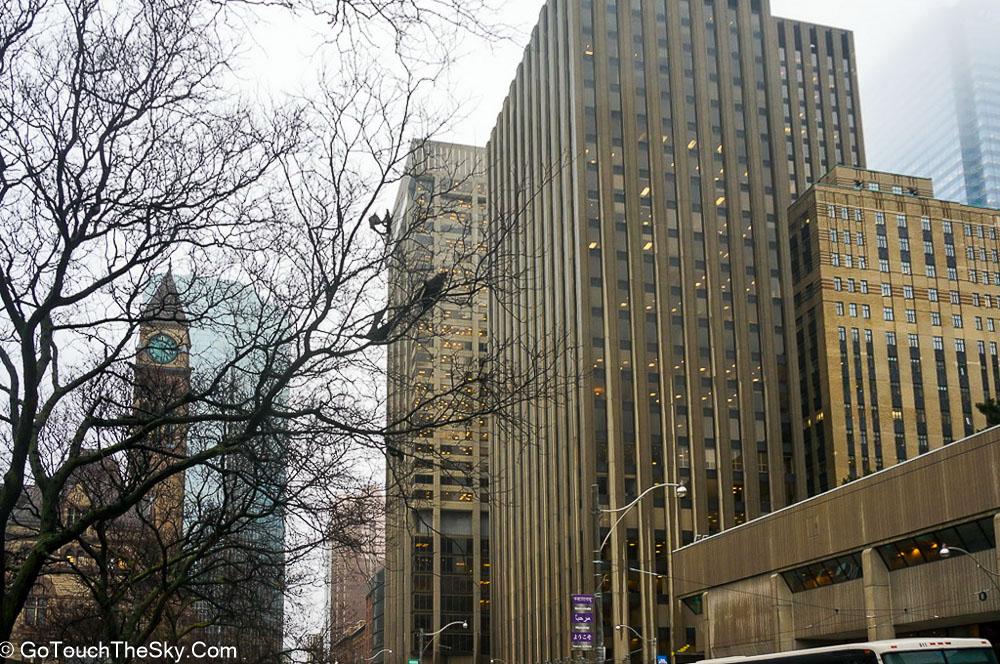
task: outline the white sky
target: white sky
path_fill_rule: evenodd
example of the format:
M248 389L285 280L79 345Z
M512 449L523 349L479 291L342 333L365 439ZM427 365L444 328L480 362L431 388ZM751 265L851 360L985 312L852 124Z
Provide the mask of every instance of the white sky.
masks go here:
M514 39L492 44L471 39L454 47L455 66L436 83L435 93L453 101L459 109L459 116L447 132L434 138L462 143L485 145L523 52L524 47L544 0L496 0L498 11L495 22L513 26L517 31ZM931 10L946 4L954 4L955 0L771 0L774 15L854 30L863 108L875 73L886 66L894 45L904 38L914 22ZM241 70L246 89L264 96L280 97L285 94L296 94L312 82L324 61L320 44L325 25L300 17L292 18L280 11L262 10L259 21L247 26L244 46L247 66ZM317 586L311 620L322 624L323 591Z
M525 44L544 0L498 0L497 21L517 28L517 38L492 44L471 39L454 47L457 61L448 76L438 82L442 93L461 103L459 115L453 128L437 138L456 142L485 145L521 56ZM855 33L863 105L871 82L870 78L887 60L894 44L901 40L916 19L942 4L953 4L954 0L772 0L772 13L779 16L850 29ZM252 57L256 64L249 70L263 90L295 91L313 76L318 64L317 35L324 28L320 24L289 20L284 14L272 13L253 29L253 40L247 43L248 50L257 52Z

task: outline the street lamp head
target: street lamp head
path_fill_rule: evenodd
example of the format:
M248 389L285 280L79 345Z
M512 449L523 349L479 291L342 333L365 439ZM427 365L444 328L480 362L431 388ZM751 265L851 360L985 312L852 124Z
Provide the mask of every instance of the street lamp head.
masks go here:
M464 621L461 623L463 628L466 629L468 628L468 624L467 621Z
M938 553L941 558L948 558L951 554L951 550L947 544L943 544Z
M679 484L676 488L675 492L677 497L678 498L682 499L686 497L688 493L687 487L683 484Z

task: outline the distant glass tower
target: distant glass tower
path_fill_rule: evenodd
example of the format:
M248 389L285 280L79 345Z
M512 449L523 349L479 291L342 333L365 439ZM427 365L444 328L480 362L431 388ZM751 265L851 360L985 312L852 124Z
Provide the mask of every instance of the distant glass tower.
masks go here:
M865 110L870 164L873 168L934 178L937 198L986 207L1000 207L1000 39L1000 5L993 0L964 0L955 6L943 8L930 16L905 39L901 48L890 57L867 98Z

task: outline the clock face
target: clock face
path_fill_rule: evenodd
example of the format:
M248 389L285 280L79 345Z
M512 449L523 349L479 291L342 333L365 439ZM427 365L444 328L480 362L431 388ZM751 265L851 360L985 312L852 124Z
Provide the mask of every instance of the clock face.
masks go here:
M161 364L166 364L174 361L177 357L180 351L177 341L167 334L160 333L153 336L149 341L146 348L147 354L152 361Z

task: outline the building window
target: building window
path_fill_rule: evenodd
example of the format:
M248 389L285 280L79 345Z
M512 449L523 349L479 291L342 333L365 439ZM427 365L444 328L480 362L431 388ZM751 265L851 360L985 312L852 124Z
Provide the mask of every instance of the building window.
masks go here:
M834 277L833 282L835 291L840 292L842 289L842 281L840 277Z
M916 324L916 314L915 310L911 309L906 309L906 318L908 323L912 324Z
M907 228L907 218L905 214L897 214L896 217L897 223L897 227L902 228Z
M834 251L830 256L830 262L832 266L840 266L840 255Z
M853 553L783 572L782 576L793 594L820 587L837 584L862 578L862 570L860 554Z
M949 291L950 301L952 305L957 305L961 303L959 291Z
M858 314L858 310L857 305L856 303L849 303L849 315L856 318Z
M939 312L931 312L931 321L933 326L941 326L941 317Z
M889 272L889 264L887 259L879 259L879 268L880 272L887 273Z
M892 307L883 307L883 316L885 321L894 321L894 313Z
M830 242L835 243L839 243L839 232L835 229L830 229L829 234L830 238Z
M930 218L927 216L921 216L921 222L922 230L929 232L931 231Z
M931 278L936 278L936 266L929 264L925 266L925 273L926 277Z
M862 306L862 317L865 319L870 319L871 315L870 309L870 305L864 304Z
M836 302L835 305L835 310L837 315L842 316L844 315L844 303L842 302Z
M903 292L904 298L910 300L914 299L914 294L912 286L904 285Z
M938 294L938 290L934 288L930 288L928 291L928 297L930 302L938 302L939 300Z
M951 268L949 267L947 271L948 277L949 280L953 281L957 281L957 272L956 268Z
M869 291L868 286L868 281L866 280L861 280L860 285L860 292L863 294L868 294Z
M908 336L908 344L910 348L919 348L919 344L918 335L911 332Z
M979 520L940 530L925 533L878 547L878 551L889 570L896 570L941 560L940 551L944 544L961 548L972 553L989 550L995 546L995 534L991 516Z
M881 283L881 293L883 297L892 297L892 289L890 284L886 283Z
M910 275L912 274L910 262L905 261L901 263L901 270L904 275Z
M943 350L943 337L937 336L933 336L933 348L936 350Z
M876 225L885 225L885 215L882 211L876 212L876 217L875 221Z
M957 329L963 329L963 324L962 317L959 313L952 316L953 320L953 326Z
M25 602L22 612L25 625L31 627L41 627L46 626L47 598L40 595L29 595Z

